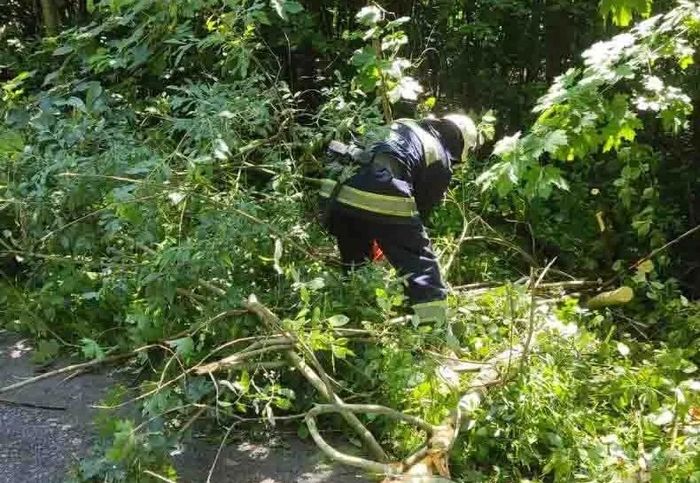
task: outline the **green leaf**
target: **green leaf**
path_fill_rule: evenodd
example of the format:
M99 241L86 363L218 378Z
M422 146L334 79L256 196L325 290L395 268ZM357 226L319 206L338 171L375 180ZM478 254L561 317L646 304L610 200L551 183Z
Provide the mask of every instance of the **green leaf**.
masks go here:
M94 106L95 101L99 98L103 91L101 86L98 82L94 82L89 84L90 85L87 91L86 98L86 104L90 107Z
M129 66L129 69L134 69L146 63L151 56L151 52L149 48L145 45L139 45L130 51L132 61Z
M650 230L652 225L652 221L648 219L644 219L640 220L636 220L632 222L632 226L637 232L640 237L644 237L648 234Z
M24 141L22 135L18 131L10 130L0 131L0 154L6 155L8 156L15 153L20 153L24 147Z
M495 145L493 151L494 156L504 157L512 153L516 150L519 143L520 142L521 132L518 132L512 136L507 136L499 140Z
M601 0L599 4L599 12L603 18L611 17L614 24L621 27L625 27L629 25L633 19L634 15L637 14L646 18L651 14L652 0Z
M229 389L229 390L235 394L239 394L238 388L235 387L234 384L227 380L223 379L222 380L218 380L218 384Z
M129 459L133 453L137 450L138 444L136 438L136 432L133 423L129 420L119 420L113 433L113 441L112 445L105 454L106 459L111 462L116 463Z
M275 11L278 15L280 17L285 20L288 20L288 14L295 14L300 12L304 9L303 5L296 1L292 0L270 0L270 4Z
M240 378L233 385L243 394L247 394L250 389L250 375L247 370L242 372Z
M168 198L172 205L175 206L179 205L187 196L186 194L178 191L176 191L168 193Z
M353 66L359 67L363 67L377 63L377 57L376 50L370 46L366 46L362 49L359 49L354 52L351 58L351 62Z
M70 53L74 51L73 47L69 45L65 45L60 47L55 50L54 51L52 55L55 56L62 56Z
M383 38L381 46L382 51L392 51L397 52L400 47L404 45L408 44L408 38L404 32L397 32Z
M332 327L340 327L344 326L349 323L350 320L347 316L340 314L336 315L331 316L333 317L328 318L328 321Z
M396 102L401 99L416 101L420 93L423 92L423 88L418 81L411 77L406 76L401 78L396 87L389 91L388 95L391 102Z
M287 399L278 397L273 398L273 399L275 406L283 410L287 410L291 409L292 405L291 401Z
M81 350L86 358L93 359L103 359L105 356L103 349L100 346L95 340L88 338L82 338L81 341Z
M176 354L181 356L186 357L190 355L194 352L194 342L192 338L188 336L182 338L169 341L169 345L175 349Z
M682 70L686 70L688 67L694 63L694 60L692 55L686 55L682 57L681 57L678 62L680 67Z
M627 357L630 353L630 351L629 347L625 344L621 342L618 342L616 347L618 351L623 357Z
M289 0L285 2L284 6L284 10L289 14L294 14L299 13L304 10L304 8L302 4L297 1Z
M653 271L654 268L654 264L652 260L647 260L643 262L637 267L637 272L641 274L647 274Z
M251 14L251 18L256 21L263 25L269 26L271 23L268 16L266 12L262 11L256 11L252 13Z
M348 356L354 356L354 353L350 349L345 346L341 345L331 345L331 349L333 356L339 359L344 359Z
M368 26L372 26L379 22L382 18L382 12L377 6L371 5L362 8L356 15L356 20L363 25Z
M71 106L83 112L86 112L86 107L84 103L80 98L73 96L69 97L71 98L58 100L53 103L57 106Z
M270 3L274 10L275 10L279 17L284 18L282 19L287 20L287 18L284 7L284 0L270 0Z
M280 262L283 255L283 245L281 240L278 237L275 241L275 245L273 257L274 263L273 267L277 274L282 275L284 272L280 265Z
M629 25L633 17L632 10L624 6L622 6L612 12L613 17L613 21L616 25L620 26L625 27Z
M403 17L398 18L387 23L386 26L387 29L392 29L400 26L410 21L410 17L406 16L401 16Z
M219 138L214 141L214 157L221 161L225 161L231 156L231 152L226 142L223 139Z
M551 132L547 134L544 138L544 151L553 154L560 148L567 145L568 139L565 131L559 129Z
M57 79L60 74L59 70L48 73L45 77L42 84L42 88L52 83Z
M47 340L40 340L37 348L32 355L32 361L38 364L42 364L52 360L58 355L60 347L59 343L53 339Z
M321 289L325 287L325 281L322 277L317 277L313 279L307 284L308 289L312 291L316 291Z
M120 202L124 202L132 200L134 197L134 192L138 189L137 185L132 184L130 185L122 186L114 189L111 191L111 195L115 201Z

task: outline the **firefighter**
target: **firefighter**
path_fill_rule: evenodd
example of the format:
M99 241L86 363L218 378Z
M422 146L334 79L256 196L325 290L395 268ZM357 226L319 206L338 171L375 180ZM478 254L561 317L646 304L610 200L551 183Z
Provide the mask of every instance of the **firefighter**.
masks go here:
M376 245L399 274L406 279L406 294L420 322L440 322L446 319L446 288L442 280L438 261L425 230L425 225L432 211L443 199L452 177L452 166L466 160L469 151L476 146L478 129L468 116L453 114L440 118L429 118L418 121L403 119L393 123L387 138L368 147L354 158L358 160L356 172L343 180L323 179L320 194L325 200L327 226L331 234L336 238L344 267L348 270L365 263L376 255Z

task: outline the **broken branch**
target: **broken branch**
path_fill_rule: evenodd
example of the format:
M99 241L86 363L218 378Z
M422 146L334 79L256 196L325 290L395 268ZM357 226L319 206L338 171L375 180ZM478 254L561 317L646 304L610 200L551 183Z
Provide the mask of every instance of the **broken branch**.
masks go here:
M133 351L133 352L111 356L100 359L96 359L88 362L71 365L41 374L37 376L26 379L17 383L0 388L0 394L12 391L37 382L54 377L61 374L78 370L82 370L104 364L108 364L130 358L136 355L137 351Z
M384 475L390 475L399 474L399 468L390 464L382 463L342 453L331 446L323 439L318 430L315 417L317 413L313 412L322 406L315 406L307 415L305 419L309 431L317 446L331 459L339 463L359 468L372 473Z
M242 364L246 359L271 352L289 350L293 347L287 343L283 345L272 345L258 349L240 352L227 357L215 362L210 363L199 367L194 370L197 375L201 375L226 369L231 369L236 368Z
M310 412L313 416L330 413L335 413L343 411L349 411L353 413L374 414L387 416L396 419L400 420L417 427L425 431L430 434L434 433L438 428L415 416L409 415L385 406L366 404L327 404L323 405L316 405Z
M329 384L323 381L319 375L294 351L290 349L285 352L285 356L290 362L310 383L321 395L324 399L336 404L344 404L341 398L334 393ZM388 457L382 448L371 433L354 414L348 411L341 411L340 414L353 429L358 434L373 457L381 461L387 461ZM255 296L252 295L242 303L247 309L254 313L265 323L272 328L276 329L280 327L281 323L277 316L265 306L259 302Z

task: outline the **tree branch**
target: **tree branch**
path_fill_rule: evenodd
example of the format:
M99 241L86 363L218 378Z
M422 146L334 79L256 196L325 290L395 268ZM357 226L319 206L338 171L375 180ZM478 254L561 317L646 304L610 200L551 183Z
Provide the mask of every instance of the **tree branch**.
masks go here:
M258 349L243 351L224 358L218 361L213 362L196 368L194 372L198 375L201 375L222 370L236 368L240 366L249 358L272 352L289 350L293 347L287 343L282 345L272 345Z
M13 391L22 387L62 374L78 370L82 370L100 365L119 361L130 358L136 355L136 351L128 353L115 355L82 363L67 366L32 377L11 385L5 386L0 388L0 394L7 392Z
M380 405L362 404L326 404L324 405L316 405L312 410L314 416L324 414L341 412L342 411L349 411L353 413L374 414L387 416L391 418L400 420L417 427L431 434L437 431L438 427L434 426L419 418L414 416L405 414L401 412L385 406Z
M316 423L314 408L307 415L305 419L309 431L317 446L332 460L345 465L356 467L375 474L388 475L392 475L399 474L399 468L389 464L373 461L343 453L330 446L322 437L319 432Z
M292 364L326 400L332 403L343 405L344 403L340 397L335 394L329 384L323 381L315 371L293 350L286 350L285 355ZM380 461L387 461L388 457L382 448L371 433L353 413L344 410L339 413L360 437L368 450L373 457ZM282 325L275 314L257 300L256 296L252 295L242 303L247 309L254 313L265 323L271 328L275 330ZM293 338L294 337L287 333L288 337Z

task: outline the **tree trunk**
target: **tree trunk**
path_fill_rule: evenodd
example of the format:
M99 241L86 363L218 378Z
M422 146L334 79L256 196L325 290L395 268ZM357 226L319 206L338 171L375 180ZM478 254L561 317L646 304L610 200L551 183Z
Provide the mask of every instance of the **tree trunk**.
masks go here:
M692 79L689 93L693 99L693 112L691 118L691 135L690 158L694 159L695 167L695 174L700 170L700 49L696 49L694 56L694 64L690 68L694 70L689 73ZM697 247L697 241L693 242L692 240L685 243L688 248L682 253L691 254L686 265L691 268L687 273L686 279L691 288L691 295L700 299L700 252L692 247ZM700 222L700 190L697 189L700 181L691 181L689 192L689 227L697 226Z
M46 34L50 36L58 35L58 12L54 0L40 0L42 12L42 18L45 29Z
M700 169L700 156L697 154L700 153L700 49L696 49L694 55L694 60L691 73L691 86L692 91L690 93L693 99L693 111L691 119L692 138L692 142L695 153L695 161Z
M568 13L558 0L549 3L545 16L545 43L547 51L546 54L546 77L548 82L550 82L563 71L564 63L569 52L570 46L570 32L571 28Z
M530 24L530 34L529 32L530 41L529 60L527 68L527 75L526 82L531 83L538 81L540 77L539 76L541 64L541 27L543 16L544 0L533 0L532 13Z
M75 5L76 11L75 13L76 17L76 23L80 24L86 22L88 17L87 0L77 0Z

